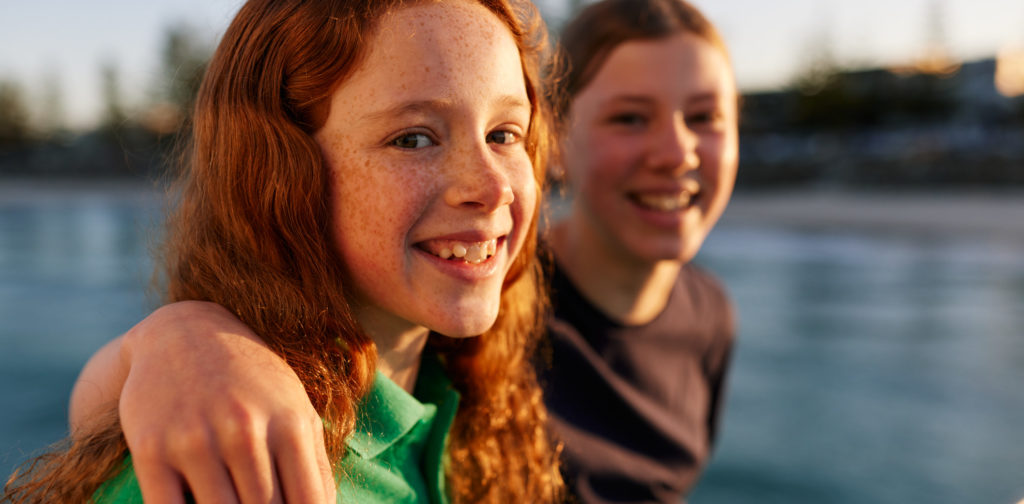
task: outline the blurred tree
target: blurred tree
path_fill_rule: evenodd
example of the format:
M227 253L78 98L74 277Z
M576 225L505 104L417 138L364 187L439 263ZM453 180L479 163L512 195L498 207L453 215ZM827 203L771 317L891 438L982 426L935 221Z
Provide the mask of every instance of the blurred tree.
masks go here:
M0 79L0 150L5 150L22 145L28 142L30 135L29 115L26 107L23 93L20 85L12 80Z
M123 98L120 82L120 75L116 63L108 61L101 64L101 86L103 102L104 106L101 121L101 126L104 130L111 131L121 128L125 123L127 119L124 107Z
M40 88L38 116L35 121L36 129L45 137L54 137L66 133L66 113L61 82L58 73L51 69L44 74Z
M793 121L798 126L805 127L845 125L850 119L851 99L844 83L843 75L834 52L832 40L829 30L825 27L809 38L806 46L804 62L795 74L790 87L797 91Z
M163 132L177 128L190 113L196 95L212 51L210 43L192 26L183 22L175 22L165 29L163 46L161 52L161 68L155 90L154 104L151 108L149 122L152 129Z
M804 60L795 73L790 87L805 95L813 95L821 93L831 86L835 85L840 72L840 68L834 52L832 40L828 29L822 29L808 39L805 48Z

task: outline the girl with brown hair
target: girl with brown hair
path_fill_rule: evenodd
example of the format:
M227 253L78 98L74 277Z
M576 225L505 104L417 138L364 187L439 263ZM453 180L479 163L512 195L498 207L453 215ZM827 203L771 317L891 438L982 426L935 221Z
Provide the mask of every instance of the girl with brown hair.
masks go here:
M198 96L187 166L180 181L166 239L164 266L169 301L195 300L186 309L230 314L252 329L276 355L266 373L302 384L315 415L291 415L290 431L323 443L325 454L301 449L272 458L252 450L226 466L202 457L190 458L180 475L152 470L148 462L160 440L121 430L105 381L132 384L145 365L130 365L132 336L113 341L88 364L77 386L70 448L38 458L30 471L13 476L5 488L4 502L182 502L184 485L198 502L323 502L339 494L347 502L547 502L556 499L560 485L555 454L546 437L545 410L529 358L542 320L542 279L535 255L538 197L542 187L549 119L537 86L544 27L531 7L505 1L251 0L242 7L215 52ZM173 394L217 394L217 376L196 373ZM192 434L180 441L200 450L210 440ZM231 428L251 435L254 422L235 421ZM235 338L230 349L245 355L247 339ZM280 475L280 480L245 479L252 474ZM295 473L330 483L310 485ZM238 408L225 393L226 409Z
M547 324L551 353L542 382L553 429L564 443L563 471L572 492L583 502L681 502L711 455L734 335L731 305L716 279L690 263L730 199L738 163L737 94L726 48L713 26L693 6L681 0L605 0L587 7L563 30L562 43L570 67L561 93L552 92L565 127L561 164L572 198L566 217L551 228L547 240L554 257L550 272L553 313ZM257 339L255 334L219 307L176 305L156 314L126 337L138 351L127 356L131 371L120 403L127 433L150 442L137 444L148 465L194 484L191 461L200 460L232 468L225 488L245 494L252 481L272 481L274 473L241 463L252 456L313 460L323 450L317 439L301 430L305 399L300 389L275 369L256 343L253 352L223 341ZM216 381L218 394L197 393L195 397L177 398L171 393L196 374ZM315 472L276 466L284 487L305 477L307 487L319 485ZM168 423L168 414L181 411L187 419ZM121 390L115 380L107 397L113 400ZM180 441L194 437L215 440L191 444ZM237 422L253 426L248 432L230 427ZM173 356L177 370L157 359Z
M550 287L554 313L548 328L553 364L541 379L554 430L564 443L563 470L568 485L583 502L682 502L710 457L717 427L734 335L732 307L717 279L690 263L726 207L732 192L738 165L737 93L726 47L712 24L694 7L682 0L605 0L587 7L565 28L561 40L571 66L558 109L567 120L561 164L572 202L565 218L553 227L547 240L556 257Z

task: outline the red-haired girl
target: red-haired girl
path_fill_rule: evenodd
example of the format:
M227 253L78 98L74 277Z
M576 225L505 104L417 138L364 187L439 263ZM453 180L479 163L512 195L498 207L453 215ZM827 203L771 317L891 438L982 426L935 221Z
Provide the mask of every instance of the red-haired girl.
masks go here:
M545 411L530 359L544 307L535 236L549 119L537 86L543 28L530 6L503 1L249 0L231 23L211 62L197 100L189 157L169 224L163 264L169 301L207 301L193 308L211 310L214 302L253 330L276 355L266 374L302 383L315 414L291 414L290 433L323 441L324 454L300 450L273 457L253 451L227 465L203 456L181 460L180 473L162 472L146 462L159 454L160 440L125 428L122 438L114 401L104 403L103 379L132 383L142 366L126 367L131 337L117 340L98 354L83 373L74 410L88 412L74 424L70 448L39 458L32 470L14 477L5 489L4 502L182 502L184 486L198 502L324 502L337 493L346 502L544 502L555 499L560 483L555 454L546 437ZM191 375L172 394L219 394L216 373ZM193 431L176 440L199 452L218 441ZM253 434L258 422L242 413L227 419L236 434ZM294 474L308 474L332 483L310 485ZM222 394L224 411L239 411L230 394ZM230 348L243 355L249 348L241 337Z

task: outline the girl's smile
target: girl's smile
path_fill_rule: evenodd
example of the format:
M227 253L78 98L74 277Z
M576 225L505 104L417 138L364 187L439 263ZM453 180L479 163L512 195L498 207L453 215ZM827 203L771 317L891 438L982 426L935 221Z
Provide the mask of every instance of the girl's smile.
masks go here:
M573 216L589 236L598 237L608 249L644 264L665 260L688 261L693 257L726 206L733 187L738 161L736 92L728 60L722 51L697 35L684 33L661 39L628 41L614 48L592 80L573 100L571 126L566 144L567 173L576 198Z
M473 336L488 330L497 316L504 279L528 232L537 200L533 168L522 140L529 128L531 111L518 49L507 27L483 6L467 2L424 3L394 11L383 18L362 64L334 91L326 124L316 135L332 172L334 224L332 234L346 264L356 316L361 326L372 336L428 329L451 336Z

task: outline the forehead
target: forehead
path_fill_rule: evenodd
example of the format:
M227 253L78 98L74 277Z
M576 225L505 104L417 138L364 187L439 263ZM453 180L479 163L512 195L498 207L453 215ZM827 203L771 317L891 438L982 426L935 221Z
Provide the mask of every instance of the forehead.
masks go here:
M518 49L507 26L493 13L479 3L462 0L418 3L389 12L380 21L369 41L367 55L356 74L384 74L391 83L415 81L428 77L433 80L439 77L449 81L453 89L487 75L509 78L510 62L514 59L515 73L522 74Z
M630 40L619 45L612 50L587 88L601 95L612 95L624 93L639 93L646 94L669 93L675 94L710 93L727 96L735 93L732 71L726 55L716 46L698 35L684 32L666 38L646 40Z

